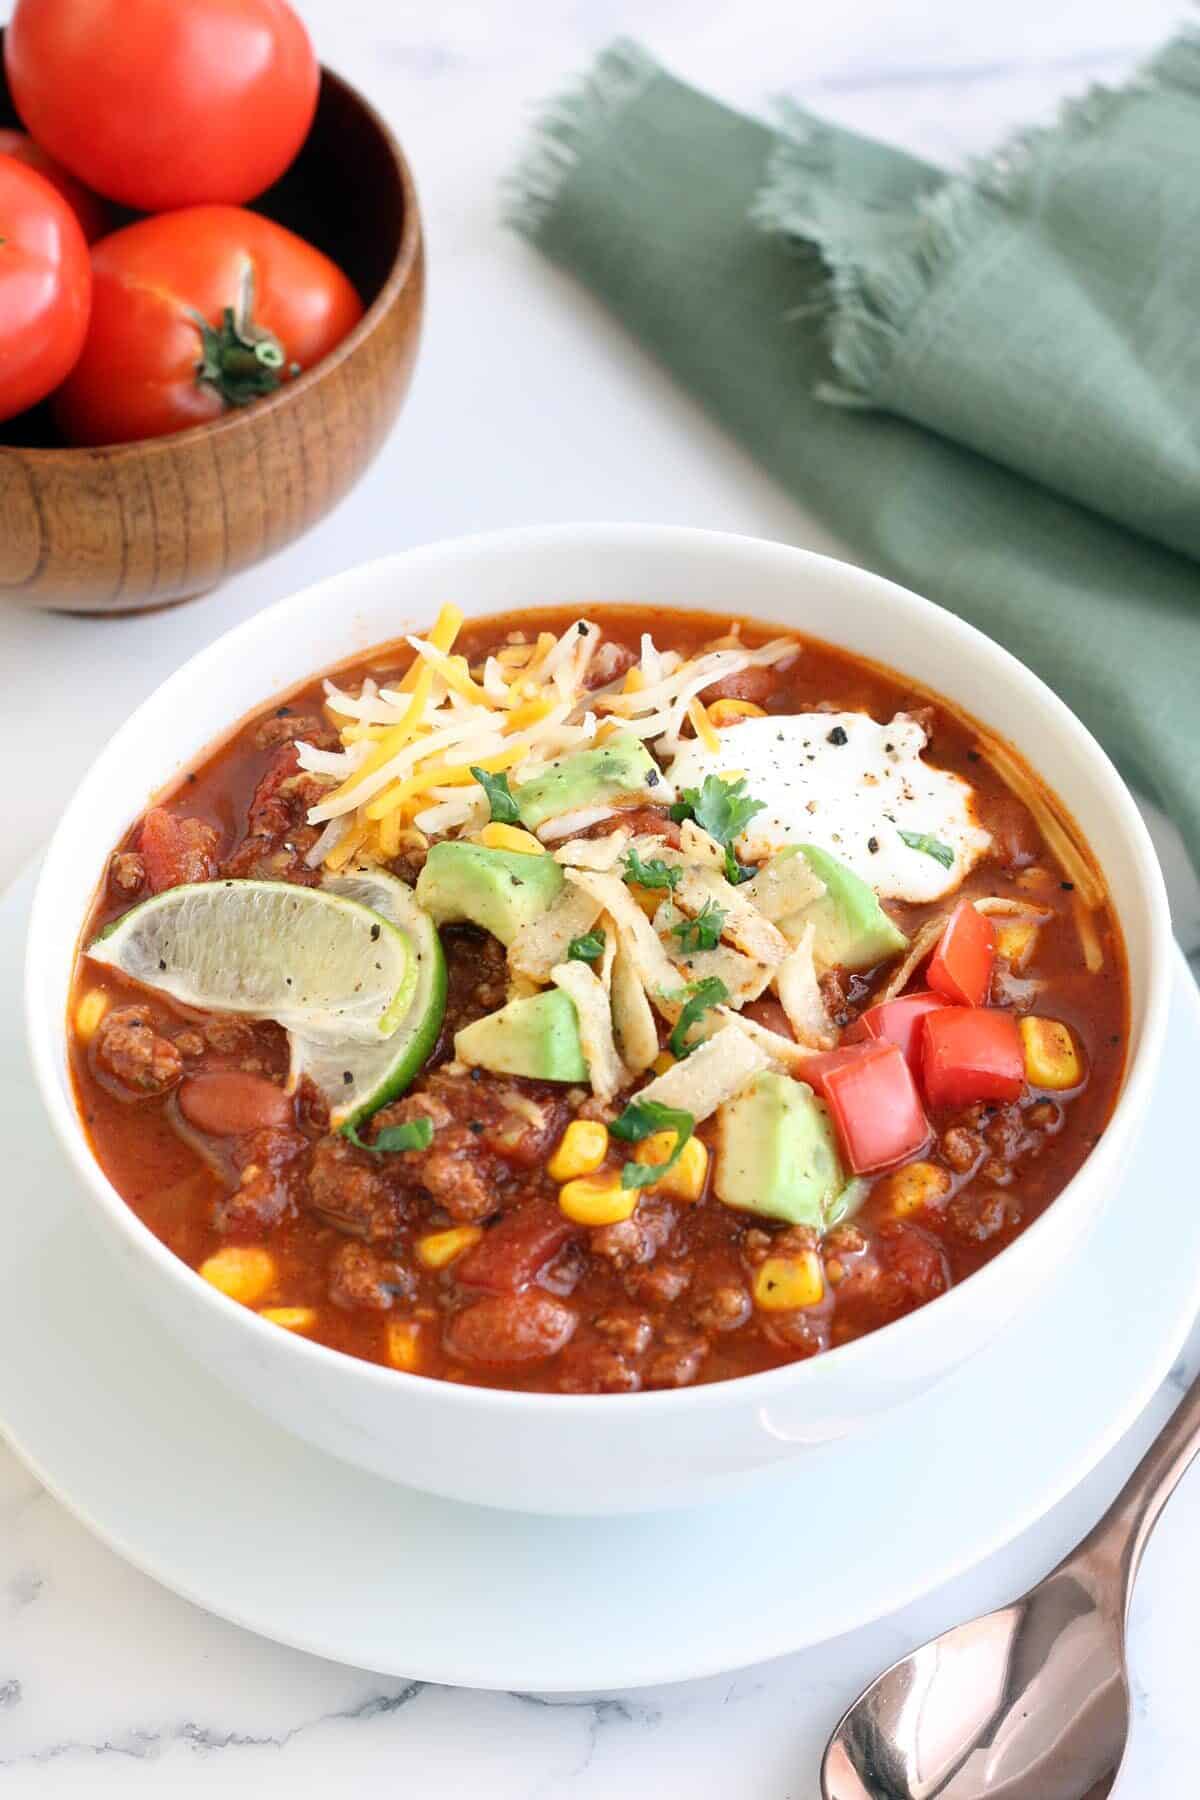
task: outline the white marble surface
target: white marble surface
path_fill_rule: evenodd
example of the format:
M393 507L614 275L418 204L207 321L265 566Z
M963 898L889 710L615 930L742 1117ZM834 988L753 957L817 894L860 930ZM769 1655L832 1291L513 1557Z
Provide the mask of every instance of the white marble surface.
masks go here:
M530 108L618 30L636 34L685 75L748 107L783 87L816 109L951 163L1093 80L1119 78L1178 21L1174 3L1146 0L1135 10L1111 0L1011 0L1002 9L935 0L919 9L855 0L827 9L766 0L520 0L445 0L434 8L397 0L304 0L319 49L388 112L413 156L425 210L431 258L429 324L414 392L391 444L357 492L301 544L200 602L149 618L100 621L0 612L0 749L19 776L6 784L0 884L33 855L72 785L121 717L179 661L264 603L316 577L385 550L466 530L537 520L626 517L699 523L837 548L629 344L602 311L498 228L494 178L511 160ZM323 1790L546 1800L655 1794L813 1800L818 1751L841 1706L879 1666L928 1634L1025 1586L1092 1520L1135 1455L1133 1439L1048 1519L988 1564L902 1614L828 1647L719 1681L632 1695L551 1700L420 1687L330 1665L254 1638L165 1593L96 1543L0 1449L0 1769L7 1791L21 1796L209 1793L293 1796ZM1176 1796L1195 1789L1192 1676L1200 1646L1192 1595L1200 1586L1200 1477L1192 1478L1168 1512L1144 1568L1131 1623L1136 1725L1122 1796ZM1200 899L1162 823L1182 938L1200 947ZM1200 1371L1200 1335L1137 1433L1144 1442L1187 1375Z

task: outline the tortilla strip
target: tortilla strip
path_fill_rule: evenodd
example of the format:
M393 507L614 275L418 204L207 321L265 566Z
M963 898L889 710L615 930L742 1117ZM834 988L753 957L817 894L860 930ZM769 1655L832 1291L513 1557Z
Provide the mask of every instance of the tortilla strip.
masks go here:
M614 1044L608 995L602 982L587 964L577 961L560 963L550 972L553 983L571 998L577 1013L581 1044L593 1091L598 1099L607 1101L630 1080Z
M626 949L635 971L651 1002L668 1018L676 1017L685 999L680 974L671 963L661 942L622 879L615 874L572 868L566 870L568 883L591 895L610 915L622 947Z
M608 834L597 838L572 838L554 850L555 859L565 867L576 867L602 872L615 868L625 853L631 837L624 828L619 828Z
M738 890L739 894L767 920L777 923L806 908L825 893L825 884L813 872L800 850L789 850L774 856L746 883Z
M518 929L508 949L507 960L512 976L524 976L543 985L550 981L553 968L565 960L571 941L590 932L602 909L601 904L583 891L568 884L550 908Z
M727 1101L734 1098L758 1074L771 1066L766 1052L746 1033L727 1026L698 1047L690 1056L674 1065L634 1096L637 1102L653 1102L688 1112L697 1124L708 1117Z
M614 926L613 933L617 951L612 966L610 997L616 1047L625 1065L636 1078L654 1063L659 1052L658 1035L653 1013L632 960L624 944L619 941Z
M685 820L680 827L682 852L688 860L711 868L720 874L725 866L725 854L720 844L692 820Z
M693 866L686 867L671 895L677 910L694 918L707 903L718 907L726 914L721 937L753 960L774 967L782 963L788 954L788 941L744 896L743 890L736 888L712 870Z
M818 1050L834 1048L836 1037L819 985L813 954L815 928L811 920L804 928L796 946L775 972L776 991L797 1041Z
M906 957L893 974L882 992L876 997L877 1001L890 1000L903 991L917 968L932 951L944 932L948 915L942 915L926 921L918 930L912 940Z
M771 1030L742 1015L723 1007L717 1009L732 1025L748 1037L785 1073L803 1080L805 1063L819 1052Z

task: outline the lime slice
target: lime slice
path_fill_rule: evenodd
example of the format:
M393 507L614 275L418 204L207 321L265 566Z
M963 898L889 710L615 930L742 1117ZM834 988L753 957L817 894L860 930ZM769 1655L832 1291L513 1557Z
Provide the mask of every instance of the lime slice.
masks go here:
M301 1031L292 1031L289 1085L294 1088L302 1075L312 1081L329 1102L333 1129L358 1122L406 1090L434 1048L445 1010L447 981L444 957L436 928L427 913L417 905L411 889L400 880L379 871L362 871L342 877L327 878L321 890L373 909L407 937L417 977L407 1013L392 1036L382 1045L314 1039Z
M88 956L193 1008L270 1018L313 1041L375 1044L392 1036L408 1014L421 970L409 934L350 895L268 881L225 880L170 888L135 907L104 931L88 950Z

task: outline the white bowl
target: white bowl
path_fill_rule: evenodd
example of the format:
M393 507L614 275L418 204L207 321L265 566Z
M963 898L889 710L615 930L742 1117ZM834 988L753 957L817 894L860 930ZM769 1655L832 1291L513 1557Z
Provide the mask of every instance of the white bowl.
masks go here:
M191 660L128 720L81 783L50 844L34 905L27 964L27 1014L34 1066L45 1104L86 1197L86 1211L132 1277L134 1289L189 1351L264 1412L327 1451L402 1483L496 1507L547 1512L610 1513L690 1503L854 1430L927 1388L1001 1331L1082 1241L1120 1176L1154 1082L1167 1020L1171 942L1167 899L1151 843L1125 786L1098 744L1051 691L995 643L918 596L850 566L784 545L687 529L586 525L518 530L435 545L357 568L271 607ZM1102 866L1125 934L1132 990L1131 1044L1123 1089L1109 1126L1077 1177L1008 1249L962 1285L882 1330L813 1359L758 1375L676 1391L581 1397L505 1392L397 1374L272 1327L216 1291L161 1245L109 1183L92 1156L73 1103L64 1026L76 944L107 854L149 799L148 782L166 783L245 713L329 664L429 622L447 597L472 616L553 603L635 602L746 615L794 628L885 663L954 700L1022 750L1071 810Z

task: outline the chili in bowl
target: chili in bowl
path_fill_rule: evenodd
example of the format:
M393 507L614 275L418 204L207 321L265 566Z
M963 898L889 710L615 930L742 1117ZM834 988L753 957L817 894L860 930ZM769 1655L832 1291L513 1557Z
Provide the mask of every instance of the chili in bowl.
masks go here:
M802 553L691 533L581 530L434 549L351 579L372 645L346 659L319 589L242 628L175 679L192 692L258 659L251 650L320 621L326 671L294 669L210 750L180 743L183 772L147 807L130 806L130 745L152 739L160 696L107 752L127 773L75 962L50 1104L161 1313L253 1400L324 1445L401 1479L498 1504L599 1511L681 1499L853 1425L954 1365L1002 1325L1079 1242L1131 1129L1131 1089L1148 1079L1161 1022L1161 885L1134 811L1098 749L1051 695L983 638L888 584ZM909 675L888 666L900 612Z

